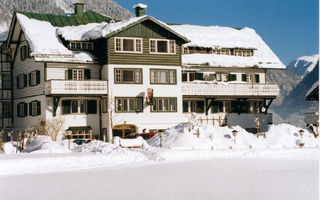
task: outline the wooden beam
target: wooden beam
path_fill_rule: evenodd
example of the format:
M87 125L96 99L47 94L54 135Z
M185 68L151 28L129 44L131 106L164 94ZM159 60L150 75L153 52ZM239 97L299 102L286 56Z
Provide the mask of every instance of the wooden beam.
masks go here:
M54 118L56 115L56 111L58 107L60 99L62 98L58 96L54 96L53 99L53 114Z
M268 103L269 104L266 104L265 110L266 108L265 113L266 115L267 113L267 112L273 100L274 99L270 99Z

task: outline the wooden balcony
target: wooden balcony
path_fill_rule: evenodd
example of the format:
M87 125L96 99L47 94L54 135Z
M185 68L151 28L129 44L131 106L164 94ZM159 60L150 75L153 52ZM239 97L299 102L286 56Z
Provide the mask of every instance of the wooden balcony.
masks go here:
M218 84L196 83L189 83L183 82L182 85L182 94L185 96L236 96L247 97L254 96L271 97L273 98L277 96L279 92L279 89L277 84L257 84L235 83Z
M107 81L98 81L86 80L82 81L72 80L50 80L45 83L45 91L46 95L106 95L107 93Z

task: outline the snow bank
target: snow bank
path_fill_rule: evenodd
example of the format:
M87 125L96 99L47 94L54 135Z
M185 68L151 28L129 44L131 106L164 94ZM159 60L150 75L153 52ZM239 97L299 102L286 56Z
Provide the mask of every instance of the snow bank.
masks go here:
M31 142L30 145L27 146L25 151L29 153L68 153L72 152L67 148L69 147L65 146L58 142L53 142L49 136L39 136Z
M255 49L253 57L245 58L238 56L208 55L201 55L197 54L185 55L182 56L182 61L184 65L191 64L210 64L210 66L219 67L238 67L236 66L242 67L246 66L248 67L257 66L261 68L274 68L285 69L286 67L263 40L255 31L254 29L248 28L244 28L240 30L231 27L209 26L185 25L171 25L170 27L178 33L186 37L192 41L183 46L211 47L222 48L234 48Z
M96 140L91 141L91 142L80 145L75 145L72 149L73 152L85 152L102 153L108 153L117 148L117 146L110 143L107 143L102 141Z
M139 147L147 149L149 146L147 142L140 136L134 139L122 139L119 137L115 137L113 140L115 145L126 148L129 147Z
M272 125L266 135L265 139L262 135L258 138L253 134L248 132L239 126L232 127L232 128L209 125L202 125L190 131L188 123L183 123L166 131L162 137L162 146L167 148L200 149L271 149L275 149L298 148L301 142L306 147L314 148L318 146L318 141L311 133L304 129L304 134L302 138L300 137L299 132L300 128L289 125L288 124ZM148 140L149 145L159 147L160 145L160 136L159 134ZM232 133L233 129L239 131L235 137ZM196 134L195 136L196 131L200 133L198 138Z
M16 147L13 143L9 142L7 142L3 144L2 147L3 149L5 154L15 154L17 152L17 148Z

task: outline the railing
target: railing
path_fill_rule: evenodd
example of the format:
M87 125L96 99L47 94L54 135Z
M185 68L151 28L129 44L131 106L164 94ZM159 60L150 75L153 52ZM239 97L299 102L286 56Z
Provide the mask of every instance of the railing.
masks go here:
M87 80L83 81L71 80L49 80L51 81L47 81L45 87L46 95L59 94L92 94L96 95L103 94L107 94L107 81L95 81Z
M274 96L274 97L278 95L279 91L278 85L274 84L249 84L235 83L217 84L195 83L182 83L182 94L187 96L198 95L207 96L211 95L220 96Z

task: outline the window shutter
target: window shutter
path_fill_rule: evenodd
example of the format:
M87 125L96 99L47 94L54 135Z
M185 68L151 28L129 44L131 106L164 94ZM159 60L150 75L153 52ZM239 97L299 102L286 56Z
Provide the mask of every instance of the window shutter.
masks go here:
M32 116L32 102L30 102L29 105L29 116ZM25 115L27 115L26 113Z
M33 85L32 84L31 80L32 76L30 72L28 75L29 79L29 86Z
M260 78L259 74L255 74L255 77L256 83L260 83Z
M86 79L91 79L91 70L90 69L86 69L84 70L85 78Z
M203 73L196 73L195 76L196 80L204 80Z
M142 98L137 98L136 101L137 105L136 103L137 106L136 107L136 112L143 112L143 102Z
M24 78L24 87L27 87L27 83L28 85L27 80L27 74L23 74Z
M67 74L68 72L68 80L72 80L72 69L68 69Z
M69 100L63 100L62 103L62 114L70 114L71 112L70 108L71 104L71 101Z
M24 116L23 117L27 116L28 114L28 104L26 103L24 103Z
M20 104L17 104L17 116L20 117L21 117L20 114Z
M246 74L242 74L242 81L246 82L247 80L247 75Z
M38 69L36 72L36 84L40 84L40 72Z
M20 86L19 81L19 76L17 76L16 79L17 88L21 88L18 86Z
M41 115L41 102L39 101L37 101L37 115Z

